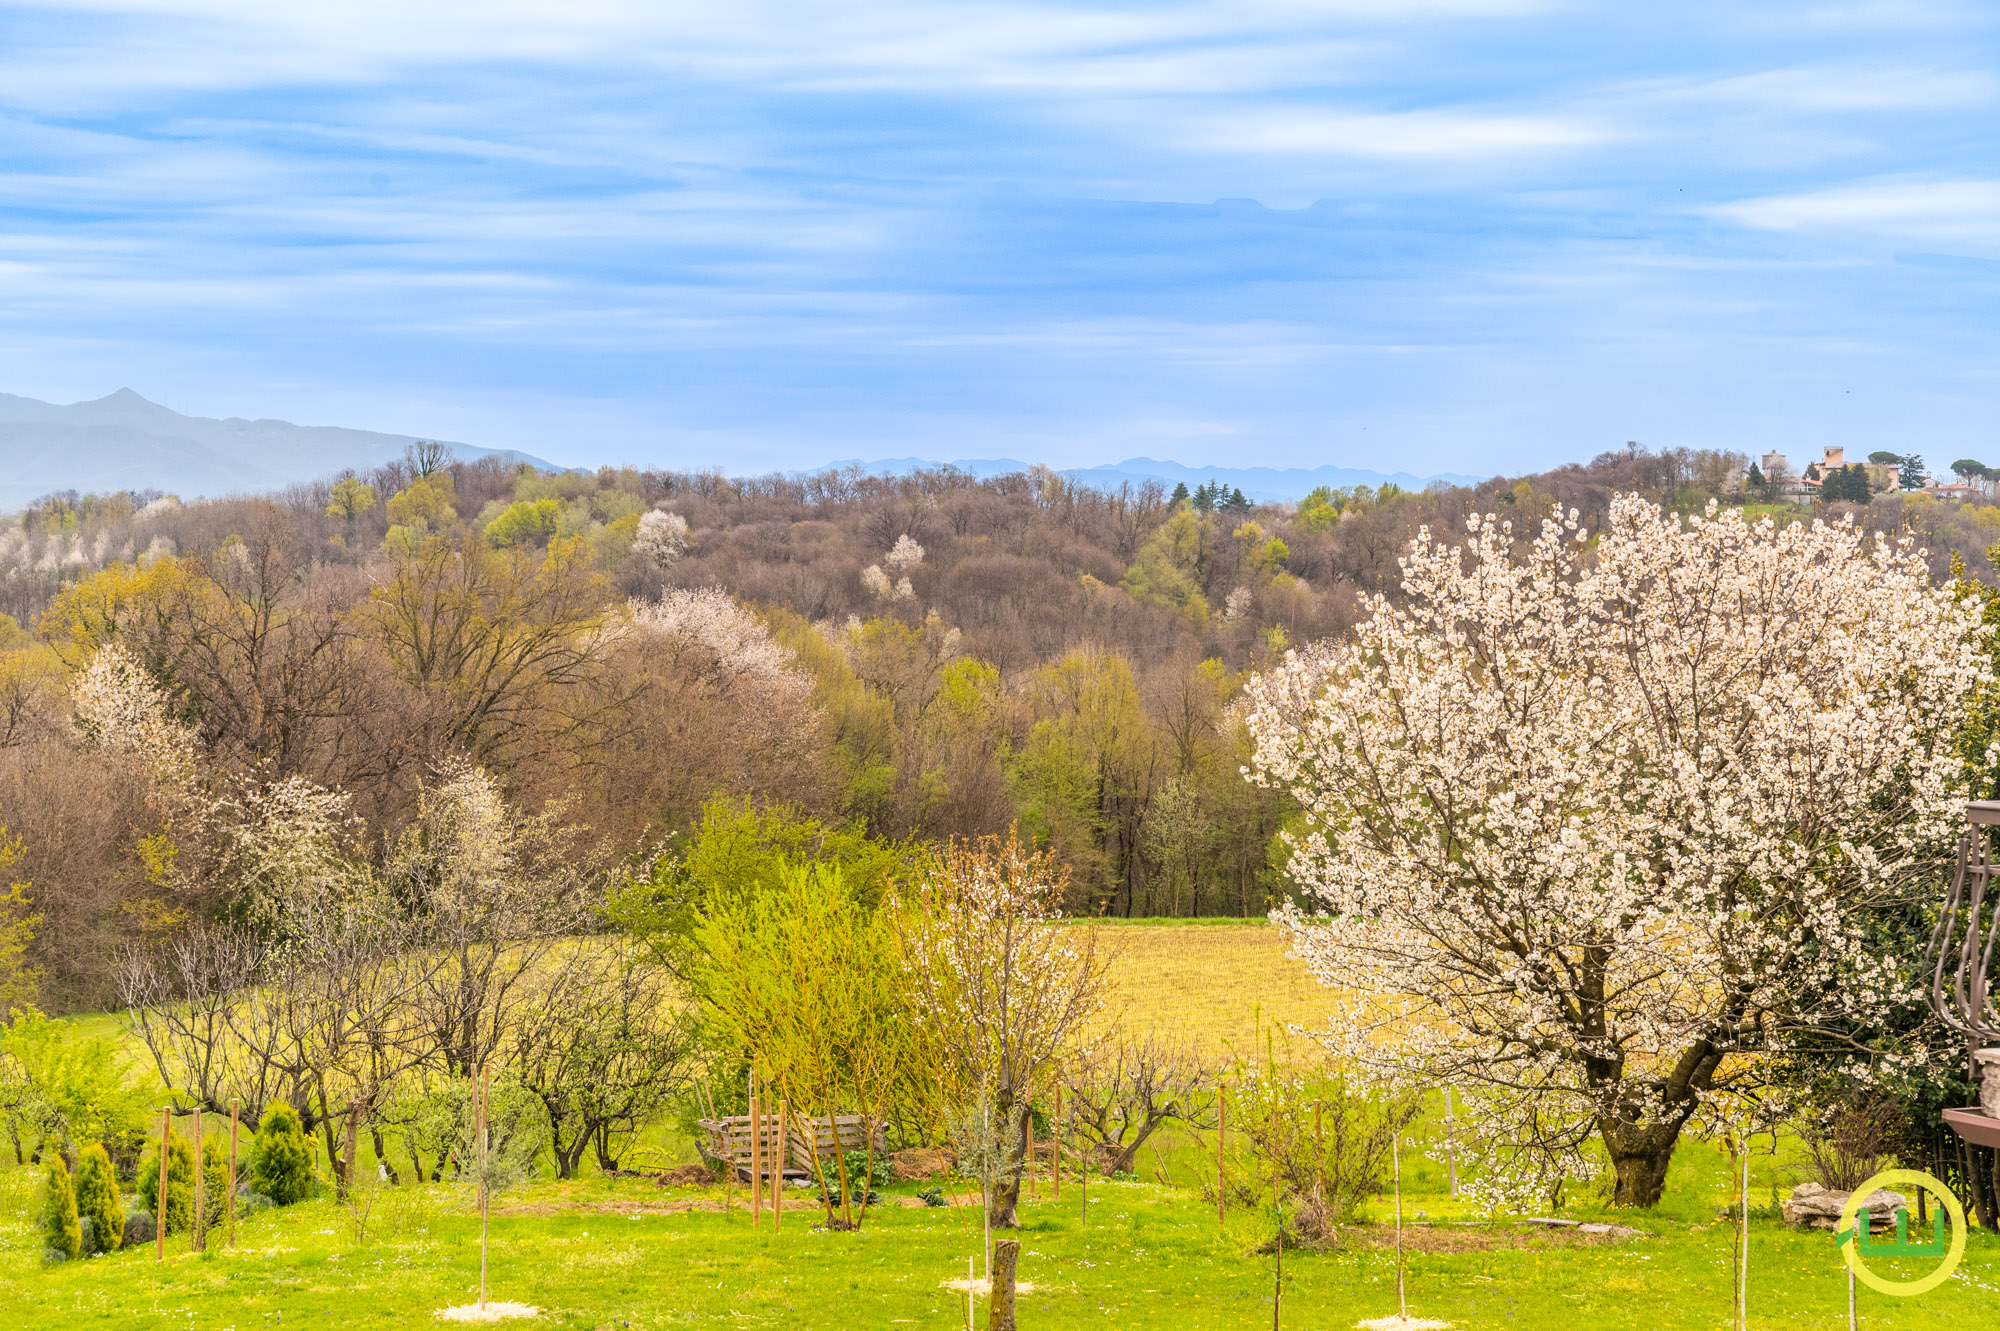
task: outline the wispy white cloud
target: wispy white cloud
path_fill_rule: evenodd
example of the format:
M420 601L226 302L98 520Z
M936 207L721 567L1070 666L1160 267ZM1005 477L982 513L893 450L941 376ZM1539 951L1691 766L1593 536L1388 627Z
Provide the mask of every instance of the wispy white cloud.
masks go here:
M1707 210L1710 214L1751 227L1780 231L1846 231L1943 241L2000 244L2000 179L1902 179L1890 178L1795 193L1764 196L1723 204Z
M1877 68L1861 65L1776 69L1700 81L1672 90L1669 95L1683 99L1810 113L1869 111L1968 109L1992 104L2000 84L1991 70L1960 68Z
M1581 117L1446 109L1383 113L1329 111L1318 107L1273 107L1219 115L1196 127L1188 136L1189 145L1209 151L1298 154L1367 158L1480 158L1538 152L1606 143L1620 136L1611 125Z

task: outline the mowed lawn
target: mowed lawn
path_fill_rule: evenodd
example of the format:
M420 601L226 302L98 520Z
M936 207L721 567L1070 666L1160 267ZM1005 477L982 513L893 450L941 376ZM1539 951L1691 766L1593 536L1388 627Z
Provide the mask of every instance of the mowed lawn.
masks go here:
M976 1209L914 1206L915 1184L897 1185L860 1233L823 1232L796 1191L782 1233L752 1232L740 1188L725 1214L721 1188L662 1188L642 1179L526 1183L497 1199L492 1226L491 1293L543 1309L534 1325L569 1328L774 1327L964 1327L965 1296L943 1286L982 1251ZM163 1264L150 1247L49 1269L39 1259L39 1170L4 1168L0 1182L0 1327L187 1328L436 1327L435 1312L473 1299L479 1274L479 1222L466 1188L368 1186L355 1207L318 1200L239 1221L236 1247L197 1255L175 1239ZM1572 1212L1641 1228L1644 1236L1605 1244L1532 1227L1475 1223L1419 1142L1406 1150L1409 1309L1462 1327L1703 1331L1730 1325L1732 1225L1719 1214L1730 1198L1728 1164L1712 1147L1690 1140L1678 1154L1666 1201L1653 1213ZM1135 1180L1092 1182L1087 1219L1076 1181L1026 1206L1021 1277L1036 1287L1021 1302L1022 1327L1260 1328L1273 1326L1272 1214L1237 1208L1221 1224L1197 1182L1212 1177L1212 1141L1175 1135ZM1247 1055L1269 1024L1315 1024L1325 998L1268 924L1106 926L1099 937L1116 950L1115 1001L1127 1026L1193 1042L1219 1059L1233 1046ZM1829 1235L1783 1228L1772 1205L1796 1177L1796 1162L1759 1156L1753 1172L1750 1326L1760 1328L1844 1327L1847 1286ZM1348 1227L1342 1251L1285 1254L1282 1325L1339 1329L1396 1312L1396 1264L1388 1198L1371 1204L1369 1223ZM1860 1291L1863 1327L1971 1329L2000 1325L2000 1241L1975 1232L1961 1274L1935 1293L1904 1301ZM666 1138L650 1156L692 1158L686 1141Z
M527 1187L503 1199L493 1225L492 1294L541 1307L540 1325L575 1328L722 1326L955 1328L965 1325L964 1296L943 1287L981 1248L974 1209L878 1208L860 1234L814 1230L809 1211L789 1214L783 1233L753 1232L743 1211L685 1210L716 1199L625 1179ZM164 1264L148 1248L45 1270L33 1259L28 1190L10 1175L0 1293L5 1326L210 1329L430 1326L438 1309L471 1301L478 1280L478 1222L456 1189L409 1190L377 1201L365 1240L347 1211L325 1200L265 1214L239 1226L237 1248L194 1256L177 1242ZM1212 1208L1187 1194L1144 1183L1096 1183L1086 1225L1077 1188L1027 1208L1020 1277L1036 1286L1021 1302L1024 1328L1259 1328L1272 1326L1273 1259L1255 1250L1270 1232L1268 1215L1238 1214L1219 1227ZM1412 1311L1469 1328L1709 1329L1728 1325L1731 1233L1727 1224L1625 1216L1656 1236L1602 1246L1479 1227L1414 1230L1406 1275ZM1286 1255L1283 1324L1303 1328L1346 1327L1396 1311L1396 1258L1385 1226L1356 1227L1349 1252ZM1843 1326L1846 1288L1829 1238L1760 1220L1753 1231L1751 1325L1758 1328ZM1917 1300L1893 1300L1862 1290L1865 1327L1976 1329L2000 1321L2000 1244L1975 1234L1960 1278Z

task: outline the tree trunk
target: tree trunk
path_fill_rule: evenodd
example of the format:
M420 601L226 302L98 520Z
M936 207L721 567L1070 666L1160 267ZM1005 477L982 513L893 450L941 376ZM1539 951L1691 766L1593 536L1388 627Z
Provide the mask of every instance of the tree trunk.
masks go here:
M1018 1240L1004 1239L995 1242L990 1281L988 1331L1017 1331L1014 1308L1017 1265L1020 1245Z
M359 1151L359 1133L362 1102L358 1099L351 1099L348 1109L348 1116L344 1134L344 1164L339 1173L339 1199L344 1201L356 1184L355 1175Z
M1137 1154L1161 1123L1165 1121L1165 1117L1148 1115L1139 1128L1138 1135L1129 1143L1118 1145L1106 1143L1109 1156L1107 1173L1132 1173Z
M1003 1095L1000 1108L1008 1167L997 1173L990 1185L988 1201L989 1224L994 1228L1019 1228L1017 1210L1025 1151L1028 1108L1025 1102L1013 1103L1010 1096Z
M393 1187L401 1184L399 1172L391 1162L382 1130L378 1122L371 1122L370 1129L373 1147L386 1177L386 1181Z
M1616 1181L1614 1204L1621 1206L1654 1207L1659 1203L1664 1190L1668 1169L1683 1124L1676 1119L1640 1126L1615 1119L1600 1119L1600 1132L1614 1168Z

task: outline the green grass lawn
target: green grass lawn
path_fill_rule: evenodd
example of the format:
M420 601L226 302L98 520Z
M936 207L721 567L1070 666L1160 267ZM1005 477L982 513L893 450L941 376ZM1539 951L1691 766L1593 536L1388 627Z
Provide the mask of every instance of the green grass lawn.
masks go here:
M964 1296L941 1287L982 1250L976 1209L879 1208L860 1234L815 1231L813 1211L791 1211L782 1235L751 1231L740 1188L727 1215L720 1189L660 1188L640 1179L528 1183L497 1200L493 1225L491 1294L544 1308L538 1325L583 1328L743 1327L964 1327ZM197 1255L176 1239L164 1264L147 1248L47 1269L38 1233L40 1172L0 1166L0 1328L170 1328L174 1331L431 1326L435 1310L471 1301L479 1278L479 1222L458 1187L368 1187L365 1233L350 1210L323 1199L240 1221L236 1248ZM1572 1192L1569 1218L1609 1220L1647 1230L1646 1238L1600 1245L1533 1229L1477 1224L1447 1189L1445 1167L1413 1145L1403 1155L1406 1215L1426 1223L1412 1230L1407 1272L1411 1311L1469 1328L1666 1331L1730 1326L1732 1224L1720 1216L1731 1197L1727 1160L1692 1139L1681 1145L1662 1206L1646 1213L1606 1211L1588 1184ZM1222 1227L1196 1187L1213 1176L1213 1137L1176 1132L1140 1154L1137 1180L1093 1182L1087 1226L1076 1187L1026 1207L1021 1276L1038 1287L1021 1301L1022 1327L1264 1328L1272 1325L1270 1215L1234 1211ZM1256 1047L1262 1023L1314 1022L1322 996L1268 924L1130 925L1104 931L1119 954L1115 998L1128 1025L1190 1040L1213 1058ZM1753 1155L1750 1325L1760 1328L1843 1328L1846 1282L1828 1234L1787 1230L1775 1217L1775 1200L1808 1173L1790 1144L1778 1153ZM1339 1329L1396 1311L1396 1266L1383 1199L1340 1251L1285 1255L1284 1326ZM2000 1328L2000 1238L1975 1232L1959 1277L1913 1301L1860 1291L1861 1325L1870 1328ZM663 1128L645 1142L649 1167L693 1158L690 1143ZM93 1034L114 1029L113 1017L81 1018ZM891 1203L910 1197L918 1185L896 1185Z
M522 1186L495 1203L491 1293L544 1308L540 1325L591 1328L763 1325L814 1328L964 1325L964 1296L942 1288L981 1248L976 1210L880 1207L860 1234L815 1230L815 1211L789 1211L783 1234L753 1233L742 1210L721 1214L717 1189L662 1189L644 1181L598 1179ZM320 1328L429 1325L436 1309L471 1301L478 1281L478 1220L458 1188L373 1188L365 1238L348 1208L317 1200L239 1222L236 1248L197 1256L176 1240L161 1264L150 1247L45 1269L34 1228L36 1172L9 1168L0 1179L0 1323L10 1327ZM1726 1167L1707 1147L1691 1144L1667 1202L1655 1213L1609 1215L1650 1235L1618 1244L1588 1244L1509 1226L1439 1225L1411 1229L1407 1276L1412 1311L1470 1328L1714 1328L1728 1325L1732 1227L1717 1215ZM1272 1259L1255 1251L1270 1234L1268 1214L1237 1213L1219 1228L1212 1207L1190 1192L1145 1181L1093 1183L1086 1225L1077 1187L1026 1207L1021 1275L1037 1289L1021 1301L1024 1327L1265 1327L1271 1325ZM1346 1251L1285 1256L1285 1325L1340 1328L1396 1311L1396 1261L1386 1224L1350 1227ZM1751 1324L1759 1328L1843 1326L1846 1286L1828 1235L1790 1231L1760 1212L1752 1232ZM1896 1301L1861 1290L1864 1326L1981 1328L2000 1322L2000 1241L1975 1233L1960 1276L1921 1299ZM1457 1211L1446 1195L1411 1194L1405 1214L1439 1220Z

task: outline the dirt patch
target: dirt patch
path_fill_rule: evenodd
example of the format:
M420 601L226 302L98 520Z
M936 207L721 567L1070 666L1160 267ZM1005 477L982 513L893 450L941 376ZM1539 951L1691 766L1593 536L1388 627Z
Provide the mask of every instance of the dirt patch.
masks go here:
M655 1180L660 1187L676 1187L702 1186L714 1183L718 1176L707 1167L700 1164L687 1164L656 1175Z
M1603 1225L1551 1227L1512 1225L1440 1225L1406 1224L1402 1232L1404 1249L1432 1255L1510 1249L1542 1249L1617 1245L1652 1237L1647 1232L1621 1226ZM1397 1240L1394 1226L1375 1224L1354 1224L1337 1227L1337 1241L1326 1246L1352 1249L1395 1250Z
M896 1181L913 1181L941 1177L951 1172L955 1164L955 1156L946 1148L913 1147L897 1152L889 1160L891 1175Z
M539 1317L540 1311L539 1307L508 1301L490 1301L484 1304L464 1305L438 1310L435 1316L441 1320L480 1323Z

